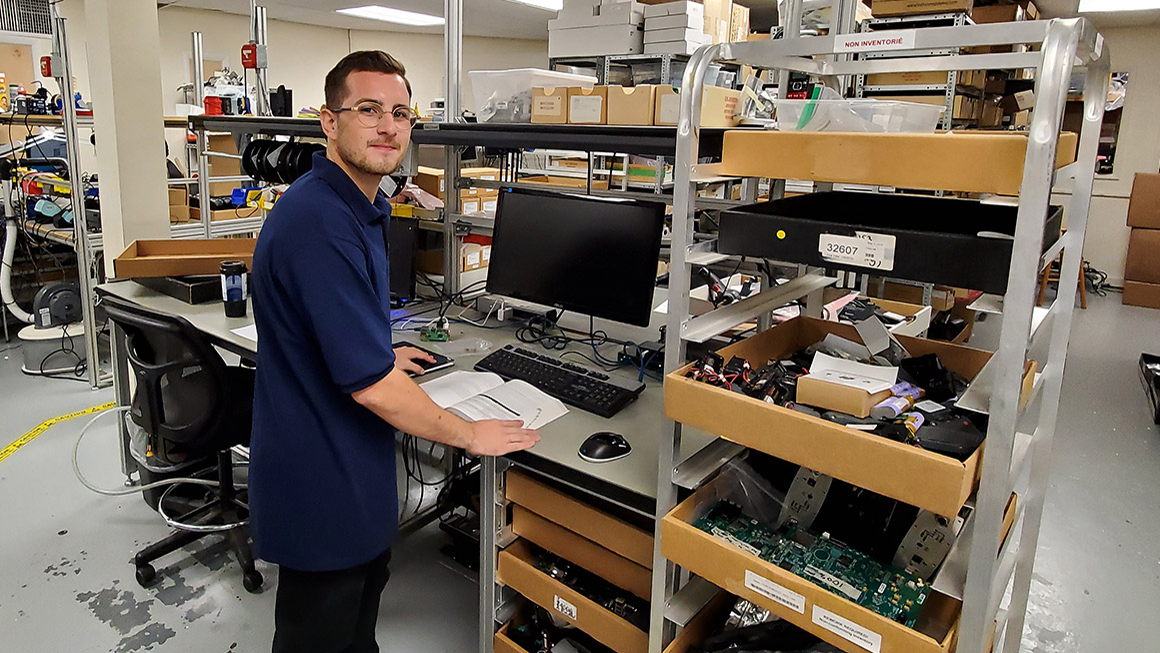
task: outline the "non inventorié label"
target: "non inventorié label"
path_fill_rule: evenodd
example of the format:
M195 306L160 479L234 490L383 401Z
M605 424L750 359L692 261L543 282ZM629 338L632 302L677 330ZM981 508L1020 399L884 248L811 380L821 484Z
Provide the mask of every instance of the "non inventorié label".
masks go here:
M873 653L880 653L882 639L881 635L816 605L812 608L812 622Z
M804 614L805 606L805 597L751 571L746 570L745 581L745 587L796 611L800 614Z
M838 35L835 39L835 47L834 52L872 52L877 51L914 49L916 34L915 30L887 30L879 32Z
M578 617L577 607L557 595L554 598L554 609L572 621L576 621Z
M894 270L895 237L882 234L860 233L856 236L846 236L830 234L819 235L819 253L826 261L886 271Z

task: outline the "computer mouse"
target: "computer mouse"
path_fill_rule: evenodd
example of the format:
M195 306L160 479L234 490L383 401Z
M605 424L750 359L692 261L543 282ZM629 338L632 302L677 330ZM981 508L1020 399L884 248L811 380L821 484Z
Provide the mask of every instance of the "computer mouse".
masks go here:
M579 455L583 460L596 463L607 462L623 458L631 453L631 446L622 435L610 432L597 432L588 437L579 448Z

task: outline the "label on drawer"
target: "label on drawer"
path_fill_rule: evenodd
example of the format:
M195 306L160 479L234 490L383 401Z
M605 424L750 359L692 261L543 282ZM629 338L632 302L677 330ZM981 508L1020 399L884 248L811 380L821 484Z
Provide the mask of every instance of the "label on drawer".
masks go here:
M859 232L856 236L848 236L825 234L819 236L819 252L824 260L834 262L887 271L894 270L895 237L890 235Z
M804 614L805 608L805 597L776 583L756 574L750 570L746 570L745 581L745 587L774 601L796 611L800 614Z
M592 96L574 96L570 98L570 104L569 121L575 123L597 124L602 123L603 105L604 99L600 96L594 95Z
M835 38L834 47L834 52L869 52L889 50L899 50L914 49L916 34L916 30L887 30L879 32L839 35Z
M554 609L569 619L574 621L577 620L577 607L557 595L554 598Z
M812 622L873 653L880 653L882 640L881 635L816 605L812 608Z

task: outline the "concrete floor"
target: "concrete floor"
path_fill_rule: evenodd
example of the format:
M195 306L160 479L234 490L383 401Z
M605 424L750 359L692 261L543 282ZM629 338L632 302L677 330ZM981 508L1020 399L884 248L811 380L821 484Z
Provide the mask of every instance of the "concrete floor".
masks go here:
M136 549L167 534L164 525L139 497L112 498L89 493L74 479L70 466L71 447L87 417L57 424L0 465L0 641L4 652L265 651L270 643L276 570L263 565L268 591L252 596L242 590L240 573L221 544L194 545L191 556L173 554L158 586L145 591L134 582L131 558ZM1122 306L1116 294L1092 298L1087 311L1077 311L1061 407L1051 481L1023 649L1043 653L1155 650L1154 635L1148 626L1160 600L1160 522L1154 518L1154 498L1160 495L1160 430L1151 423L1135 368L1140 351L1160 352L1160 312ZM432 526L400 542L380 615L379 641L383 651L458 652L477 650L476 585L470 576L438 554L442 535ZM110 400L111 391L90 392L83 383L29 378L20 374L19 350L4 351L0 344L0 447L49 418ZM121 483L111 427L97 429L81 451L81 465L92 480L110 488ZM998 318L980 324L972 345L986 347L997 342Z

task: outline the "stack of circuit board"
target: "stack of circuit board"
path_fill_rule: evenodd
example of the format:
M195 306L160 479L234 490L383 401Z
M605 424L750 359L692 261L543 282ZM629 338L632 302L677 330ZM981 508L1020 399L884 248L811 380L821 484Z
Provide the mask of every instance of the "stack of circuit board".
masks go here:
M731 502L721 501L694 523L696 527L781 568L894 621L913 628L931 588L921 578L881 563L824 534L816 537L791 521L775 531L744 515L740 507Z

